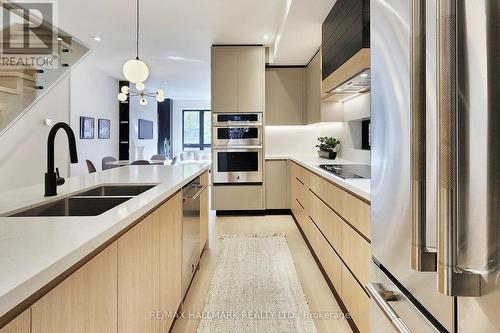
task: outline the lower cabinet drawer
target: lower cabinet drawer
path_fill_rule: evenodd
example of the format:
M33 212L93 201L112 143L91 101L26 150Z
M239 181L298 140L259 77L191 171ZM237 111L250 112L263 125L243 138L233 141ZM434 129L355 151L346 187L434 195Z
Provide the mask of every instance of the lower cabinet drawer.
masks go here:
M308 191L309 193L308 187L303 184L300 180L296 178L295 181L296 198L304 208L308 207Z
M345 222L342 226L342 257L344 261L349 267L363 286L367 285L369 282L371 259L371 246L366 240L347 224Z
M342 225L346 223L332 210L320 199L316 196L313 192L309 191L309 214L318 227L327 239L339 254L341 254L342 246L341 240L342 232Z
M309 228L307 214L303 206L299 203L297 199L293 199L295 200L292 203L292 212L296 219L303 232L307 239L308 237L309 239Z
M220 185L216 186L212 186L212 209L217 210L260 210L264 209L264 190L262 185Z
M361 333L370 333L370 299L363 289L350 272L345 265L342 265L342 280L341 297L343 302L347 308L350 315Z
M357 229L369 239L371 234L370 225L370 205L339 187L314 174L310 174L309 182L310 190L325 202L338 213L341 217L347 221Z
M339 294L342 287L341 281L342 275L342 264L341 260L329 243L321 233L317 227L312 220L309 220L310 224L311 233L311 237L314 244L313 248L322 266L327 274L329 279Z

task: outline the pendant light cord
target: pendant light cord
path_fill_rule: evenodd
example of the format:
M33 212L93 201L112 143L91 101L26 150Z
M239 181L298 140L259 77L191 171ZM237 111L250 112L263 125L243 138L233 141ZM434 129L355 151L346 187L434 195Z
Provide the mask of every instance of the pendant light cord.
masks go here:
M139 0L137 0L136 3L136 59L139 60L139 23L140 25L139 16Z

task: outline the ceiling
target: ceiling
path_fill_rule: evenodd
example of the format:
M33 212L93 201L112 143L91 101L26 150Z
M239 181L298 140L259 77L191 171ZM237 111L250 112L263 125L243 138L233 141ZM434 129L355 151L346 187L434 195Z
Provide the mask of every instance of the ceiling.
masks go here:
M274 64L305 65L317 51L321 43L321 25L336 0L152 0L141 0L140 58L149 65L151 74L145 86L165 88L167 97L175 99L210 99L210 45L215 44L257 44L276 45ZM135 0L108 0L104 1L92 0L58 0L58 23L59 27L89 45L93 50L92 57L96 62L100 70L118 79L124 78L121 70L123 63L130 58L135 57ZM98 36L103 40L96 42L92 36ZM275 43L276 36L280 36L279 42Z

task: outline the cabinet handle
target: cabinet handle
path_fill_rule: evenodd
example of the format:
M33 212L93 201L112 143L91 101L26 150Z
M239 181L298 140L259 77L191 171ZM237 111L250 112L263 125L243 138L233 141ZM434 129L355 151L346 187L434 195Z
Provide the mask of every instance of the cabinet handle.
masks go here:
M458 39L457 32L457 0L438 0L438 7L438 103L438 176L439 180L438 205L438 291L448 296L481 296L481 275L468 271L460 269L457 264L457 244L458 212L457 205L458 201L457 188L459 159L457 153L459 140L458 121L457 85L457 43Z
M390 305L388 301L396 301L400 299L401 295L397 294L393 292L384 290L381 284L377 283L369 283L366 287L367 291L376 304L381 310L394 327L399 333L411 333L411 331Z
M426 100L425 95L426 89L425 60L426 56L425 39L425 0L412 0L411 7L411 45L410 49L411 61L411 110L410 114L411 120L411 268L417 271L436 271L437 256L436 251L429 250L426 245L426 124Z

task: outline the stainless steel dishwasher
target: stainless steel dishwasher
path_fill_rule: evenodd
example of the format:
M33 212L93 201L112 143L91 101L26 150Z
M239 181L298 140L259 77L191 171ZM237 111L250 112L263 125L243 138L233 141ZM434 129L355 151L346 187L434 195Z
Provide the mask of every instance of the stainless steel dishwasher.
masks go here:
M199 262L200 230L200 195L206 186L200 184L200 177L198 177L182 188L183 197L183 233L182 272L182 297L184 297L190 284Z

